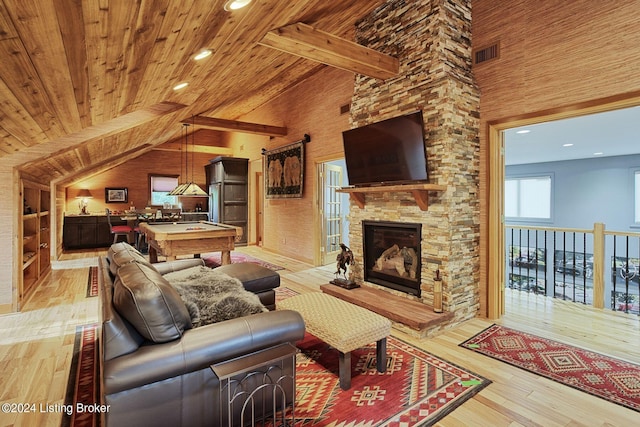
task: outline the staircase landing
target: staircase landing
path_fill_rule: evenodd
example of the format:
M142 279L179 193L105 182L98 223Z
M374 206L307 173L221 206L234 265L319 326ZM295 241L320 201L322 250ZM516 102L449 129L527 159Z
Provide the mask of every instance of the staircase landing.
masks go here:
M393 322L399 323L423 335L430 329L448 321L454 317L454 313L435 313L431 306L378 289L365 286L349 290L332 284L326 284L319 287L323 292L379 314L389 319Z

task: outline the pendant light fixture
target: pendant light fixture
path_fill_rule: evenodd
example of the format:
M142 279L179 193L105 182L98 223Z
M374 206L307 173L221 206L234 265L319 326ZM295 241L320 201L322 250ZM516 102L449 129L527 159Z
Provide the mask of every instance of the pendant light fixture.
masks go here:
M184 175L184 182L180 184L170 192L167 194L170 196L185 197L208 197L208 194L195 183L193 181L193 177L195 165L194 159L195 143L195 118L194 121L194 132L192 132L192 146L191 153L192 157L191 162L191 180L189 180L189 157L188 148L189 144L188 137L188 123L183 123L184 137L184 148L181 152L181 179ZM182 156L184 150L185 160L185 171L183 176L182 174Z

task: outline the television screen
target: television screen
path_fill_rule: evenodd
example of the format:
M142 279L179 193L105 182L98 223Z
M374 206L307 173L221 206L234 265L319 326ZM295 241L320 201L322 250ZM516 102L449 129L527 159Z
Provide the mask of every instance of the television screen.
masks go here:
M424 129L422 111L413 113L370 124L343 132L344 151L349 184L355 186L390 184L414 181L426 181L428 177L426 161L426 152L424 140Z

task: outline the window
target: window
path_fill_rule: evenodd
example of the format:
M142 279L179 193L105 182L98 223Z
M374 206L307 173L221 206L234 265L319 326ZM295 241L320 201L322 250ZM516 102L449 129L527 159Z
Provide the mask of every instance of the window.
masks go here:
M178 176L170 175L149 175L150 203L153 206L162 206L166 203L173 205L177 205L178 201L176 196L169 196L168 193L174 189L178 184Z
M640 170L636 170L634 173L634 177L635 197L634 196L635 203L635 219L634 219L636 224L640 223Z
M551 220L551 175L546 176L534 176L511 178L505 179L505 217L512 219Z

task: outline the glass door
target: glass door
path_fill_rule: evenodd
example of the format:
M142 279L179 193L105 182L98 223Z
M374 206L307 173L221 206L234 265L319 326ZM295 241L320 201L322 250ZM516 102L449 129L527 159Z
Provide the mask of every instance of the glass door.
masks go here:
M322 169L322 199L323 228L322 232L323 250L323 264L327 264L335 262L337 256L340 251L340 243L344 242L343 223L343 203L344 195L335 191L343 186L343 168L337 165L326 163L321 165Z

